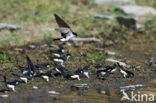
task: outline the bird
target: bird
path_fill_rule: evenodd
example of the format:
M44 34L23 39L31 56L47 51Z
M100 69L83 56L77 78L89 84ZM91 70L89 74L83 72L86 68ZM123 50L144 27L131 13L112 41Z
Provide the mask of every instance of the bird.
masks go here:
M51 70L44 73L41 73L36 76L41 77L47 81L45 82L49 82L49 77L53 76L52 75L52 71Z
M104 81L105 77L106 77L111 73L106 70L98 70L96 73L96 74L99 79L103 79Z
M60 32L62 37L57 39L53 39L55 40L59 40L63 42L69 41L71 38L76 37L77 37L77 33L72 31L72 30L67 23L64 23L66 22L62 19L56 14L54 14L55 19L59 27L57 28L53 28L54 30Z
M64 54L65 51L63 47L60 48L54 52L53 51L53 56L57 57L61 57L61 54Z
M4 82L6 86L9 90L11 90L15 92L16 90L15 91L15 86L19 84L19 81L18 80L14 80L10 82L7 81L6 76L3 76L4 80Z
M67 54L61 57L59 57L53 58L54 63L55 62L59 62L62 66L64 62L65 61L69 59L70 56L71 58L71 54Z
M29 67L25 68L21 67L18 63L19 68L23 75L27 75L31 77L35 75L36 73L36 68L33 64L30 58L28 58L30 57L26 55L27 66Z
M29 57L29 56L26 55L27 62L28 68L28 72L31 72L31 76L32 76L36 75L36 68Z
M117 65L115 64L111 65L113 66L106 66L100 70L97 71L96 74L99 79L103 79L103 80L111 74L116 71L117 67L116 69Z
M61 75L65 78L74 80L75 79L80 80L80 76L78 74L74 74L63 66L61 65L60 64L57 68L57 70L60 74L61 72Z
M50 67L50 63L43 63L41 64L35 65L36 68L43 68L41 69L45 68L49 68Z
M21 81L19 82L23 83L27 83L29 79L30 81L32 78L26 75L20 75L13 73L14 76L18 77Z
M82 70L83 70L83 75L87 77L88 78L89 78L89 74L90 70L89 71L89 66L85 66Z
M79 68L73 72L76 74L80 74L79 75L83 74L83 69L81 68Z
M84 76L88 78L89 78L89 74L90 70L89 71L89 66L85 66L84 68L79 68L73 72L75 73L73 74L76 74L80 76Z
M125 67L121 66L118 62L117 65L119 68L120 73L121 73L124 78L134 77L134 73L123 68Z

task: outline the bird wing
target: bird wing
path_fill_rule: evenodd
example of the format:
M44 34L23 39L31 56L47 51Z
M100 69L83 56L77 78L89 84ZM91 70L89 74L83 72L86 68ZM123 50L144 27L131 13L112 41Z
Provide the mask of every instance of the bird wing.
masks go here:
M30 56L26 56L27 60L28 70L30 73L30 70L33 71L33 75L36 71L36 69L29 57Z
M60 28L61 27L70 28L68 24L67 23L66 24L64 20L60 18L57 14L54 14L55 18L56 21Z
M70 28L70 27L67 23L66 24L64 20L60 18L57 14L54 14L55 18L56 21L60 28L61 27L66 28L71 31L72 31ZM63 37L67 37L65 36L66 34L61 32L61 34Z

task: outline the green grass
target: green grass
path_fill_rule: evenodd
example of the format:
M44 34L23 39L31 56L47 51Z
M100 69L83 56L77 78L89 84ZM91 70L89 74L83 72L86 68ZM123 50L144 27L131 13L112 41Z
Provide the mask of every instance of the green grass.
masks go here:
M154 19L155 20L150 20L145 23L145 28L148 29L156 28L156 20Z
M15 58L10 56L6 54L0 54L0 62L3 63L10 62L14 62L15 60Z
M121 11L116 11L115 6L106 7L93 4L93 0L89 0L89 4L85 5L78 5L74 2L76 1L58 0L27 0L29 1L21 0L0 0L0 6L1 8L0 13L0 17L1 21L9 22L9 23L22 25L24 27L19 31L21 32L15 31L12 36L12 34L6 38L2 38L0 42L2 44L9 43L7 42L12 42L16 45L23 44L20 42L24 42L26 38L22 38L17 34L24 35L25 31L27 31L22 24L29 24L28 27L32 23L32 27L34 31L32 29L32 34L37 35L35 34L37 30L33 26L34 25L43 25L41 26L47 25L54 26L56 23L53 14L56 13L66 21L74 31L78 32L80 38L81 37L90 37L94 36L98 38L101 36L95 34L97 34L102 33L106 35L113 33L112 29L116 26L118 26L116 21L114 20L103 20L95 18L94 17L95 14L116 15L124 15ZM34 39L33 36L28 38L29 39L37 41L48 40L49 40L53 37L49 34L44 34L39 34L38 39L37 36ZM141 0L136 0L138 5L144 5L155 6L156 2L155 0L151 0L149 3L148 0L143 0L143 4ZM119 36L125 35L131 33L131 32L132 31L128 32L124 29L119 32ZM153 28L155 24L154 23L152 24L147 24L147 28ZM39 39L43 39L41 40L37 40Z
M12 64L8 64L8 69L9 71L13 71L14 70L14 66Z
M137 5L147 6L151 6L155 8L156 8L156 1L154 0L135 0Z
M90 53L88 54L87 55L88 60L98 61L102 61L106 59L106 57L103 53L97 52L95 52L91 54Z
M52 39L52 34L44 34L44 40L48 41Z
M8 58L7 55L3 54L0 54L0 61L3 62L8 62Z

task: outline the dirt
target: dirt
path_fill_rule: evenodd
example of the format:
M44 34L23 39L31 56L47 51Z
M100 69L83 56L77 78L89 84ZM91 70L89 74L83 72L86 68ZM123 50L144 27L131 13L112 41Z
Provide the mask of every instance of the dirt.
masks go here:
M155 66L149 66L149 62L151 57L156 56L156 40L150 39L143 40L144 39L140 38L129 40L125 43L119 43L112 46L105 47L105 46L101 44L91 43L84 44L78 47L74 47L68 44L64 46L66 51L67 52L71 53L72 57L65 63L65 67L66 67L72 71L76 70L79 67L83 67L87 65L91 66L91 73L89 79L85 78L81 78L81 81L75 80L68 80L61 77L57 77L53 76L47 84L44 80L40 78L36 78L32 81L31 81L26 84L21 84L16 87L16 92L12 92L6 93L10 96L7 98L0 98L0 103L58 103L62 102L67 103L101 103L105 102L109 103L120 102L122 95L119 91L119 86L125 86L133 84L143 84L149 87L144 89L139 90L145 93L153 93L156 97L156 90L155 92L156 83L155 81L156 77ZM28 44L24 46L19 47L15 47L1 48L1 51L7 53L11 54L16 60L11 62L10 61L0 64L1 68L0 69L0 81L3 81L3 76L6 75L9 80L18 79L11 74L14 73L20 74L20 71L16 62L17 59L20 65L27 68L25 56L29 55L32 60L34 64L47 63L51 63L50 68L45 69L45 71L51 69L55 74L55 68L52 61L49 57L52 54L48 54L48 51L57 49L58 42L49 41L40 45L34 44L36 47L36 49L30 49ZM101 53L101 55L105 55L104 52L108 50L115 52L117 56L106 56L106 58L113 57L111 58L117 59L124 62L129 65L131 65L131 68L126 68L134 73L134 78L122 78L122 76L117 73L111 75L105 80L101 80L96 77L97 68L94 67L99 64L104 65L108 65L104 59L100 60L91 60L87 54L92 54L96 52ZM74 91L70 89L72 85L78 83L85 83L89 86L89 90L78 90ZM54 95L47 93L52 90L60 93L61 94ZM8 68L8 64L12 64L14 68L10 71ZM3 82L0 83L0 89L6 88ZM107 90L106 94L99 93L99 90ZM39 89L33 89L33 86L37 86ZM1 95L5 93L0 93Z

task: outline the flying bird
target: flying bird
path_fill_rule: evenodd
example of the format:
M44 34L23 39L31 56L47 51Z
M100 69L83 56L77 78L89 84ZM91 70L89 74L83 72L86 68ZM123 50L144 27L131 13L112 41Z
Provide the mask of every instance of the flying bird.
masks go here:
M57 28L53 28L54 30L60 32L62 37L63 38L53 39L55 40L59 40L63 42L68 41L72 38L77 36L77 33L72 31L72 30L67 23L65 23L63 19L62 19L56 14L54 14L55 19L59 27Z

